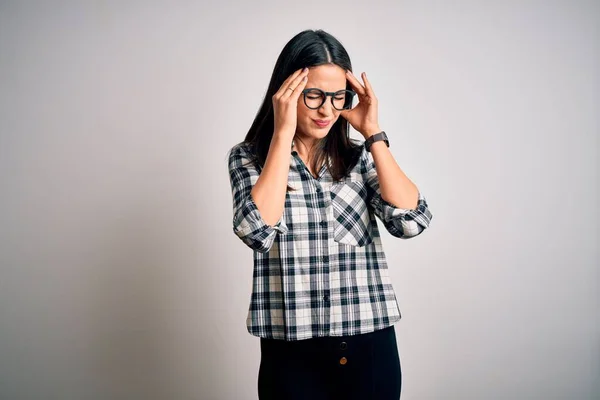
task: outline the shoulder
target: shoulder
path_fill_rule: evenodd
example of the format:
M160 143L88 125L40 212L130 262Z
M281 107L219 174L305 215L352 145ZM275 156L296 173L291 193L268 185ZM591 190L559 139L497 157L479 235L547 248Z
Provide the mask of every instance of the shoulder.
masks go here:
M254 160L255 156L254 147L251 143L247 142L240 142L231 147L228 153L229 164L231 165L237 163L241 160Z
M254 154L253 147L252 143L246 142L242 142L238 143L231 147L228 153L230 156L235 155L250 156Z
M245 174L250 173L252 174L259 173L260 169L254 149L254 145L248 142L242 142L235 145L229 150L228 161L228 165L230 173L234 173L236 171L241 172Z
M336 160L334 155L331 156L329 161L331 165L335 165L339 161L341 167L343 164L342 176L338 179L346 179L351 176L356 176L356 174L362 174L363 172L365 162L364 161L365 156L364 151L364 144L355 139L350 138L349 143L344 146L344 148L337 157L342 158Z

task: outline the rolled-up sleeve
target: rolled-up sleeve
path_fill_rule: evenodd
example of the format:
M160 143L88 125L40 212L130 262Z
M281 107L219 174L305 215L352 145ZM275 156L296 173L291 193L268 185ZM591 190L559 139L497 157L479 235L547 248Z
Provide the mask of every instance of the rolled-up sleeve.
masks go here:
M428 227L433 217L426 200L420 191L418 195L418 202L415 209L399 208L388 202L382 198L379 185L379 181L372 154L363 149L363 155L362 159L363 167L363 173L366 177L365 179L369 188L369 202L374 211L375 215L382 221L387 231L392 235L399 238L406 239L414 237L420 234Z
M268 252L272 246L278 233L287 233L287 228L282 217L272 226L267 224L263 219L251 195L252 188L258 179L259 174L247 150L244 145L240 144L233 147L230 152L228 160L230 181L233 200L233 231L244 243L254 250L260 252Z

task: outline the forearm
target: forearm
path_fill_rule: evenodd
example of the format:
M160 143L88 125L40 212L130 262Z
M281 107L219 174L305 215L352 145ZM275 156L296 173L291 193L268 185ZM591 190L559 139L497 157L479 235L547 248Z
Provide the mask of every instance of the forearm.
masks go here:
M291 159L291 139L284 138L279 135L275 134L272 139L266 160L259 177L252 189L251 195L264 221L269 225L275 225L280 218L283 212L287 187L290 161Z
M398 165L389 149L384 141L379 141L372 144L370 148L376 168L382 198L386 201L399 208L416 209L418 202L418 188L404 173Z

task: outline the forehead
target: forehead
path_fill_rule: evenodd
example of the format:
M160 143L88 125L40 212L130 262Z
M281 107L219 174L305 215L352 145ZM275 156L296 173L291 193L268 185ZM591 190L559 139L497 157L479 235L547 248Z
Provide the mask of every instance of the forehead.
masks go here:
M346 87L346 79L345 70L337 65L329 64L309 68L308 79L305 88L319 88L325 91L335 91L347 88Z

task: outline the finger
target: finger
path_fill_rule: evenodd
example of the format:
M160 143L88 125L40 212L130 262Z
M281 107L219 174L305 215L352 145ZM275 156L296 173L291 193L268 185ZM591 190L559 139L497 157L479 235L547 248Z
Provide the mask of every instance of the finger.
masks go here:
M278 98L282 96L289 85L290 82L301 73L302 69L298 69L291 74L284 81L280 86L278 90L274 95L274 96Z
M283 98L294 97L297 99L302 91L306 84L307 80L308 71L302 73L291 82L288 89L287 88L286 93L282 95ZM289 89L294 89L293 91Z
M352 72L348 70L346 74L348 80L357 93L361 96L365 96L366 94L365 88L362 85L358 80L352 73Z
M372 88L371 84L366 75L366 72L363 72L362 75L363 79L365 83L365 87L367 94L369 97L374 99L376 98L374 92L373 88Z
M282 84L279 89L275 94L278 98L285 94L286 91L289 91L288 88L289 87L291 82L295 79L302 73L302 69L298 69L285 80Z

